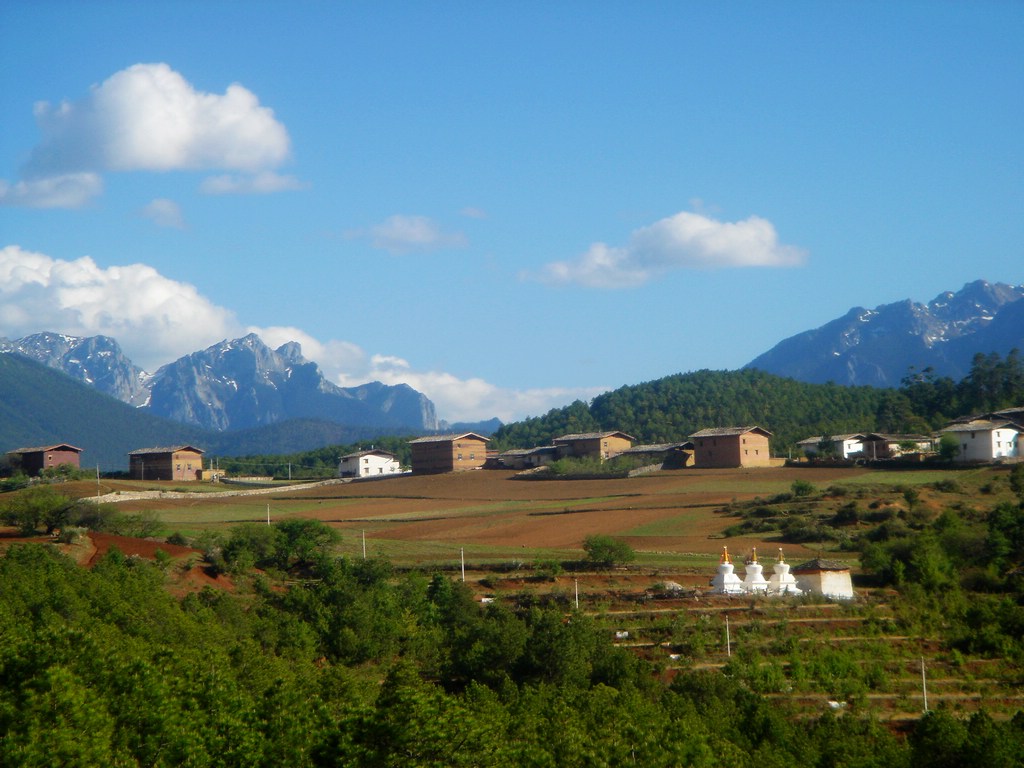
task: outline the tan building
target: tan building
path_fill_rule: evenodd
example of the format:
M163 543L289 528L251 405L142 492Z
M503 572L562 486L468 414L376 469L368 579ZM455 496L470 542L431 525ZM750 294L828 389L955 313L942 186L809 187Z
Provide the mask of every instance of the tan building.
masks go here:
M417 474L426 473L439 473L483 468L487 455L486 450L488 439L476 433L466 433L429 436L410 440L412 472Z
M567 457L582 458L596 458L603 461L618 455L630 449L635 438L621 431L609 431L605 432L568 434L553 439L553 443L556 448L559 458Z
M771 433L759 426L743 426L704 429L690 436L694 449L694 466L700 468L766 467L771 465L769 443Z
M129 452L129 473L132 480L160 480L193 481L200 479L203 467L202 462L203 451L192 446L186 446L146 448Z

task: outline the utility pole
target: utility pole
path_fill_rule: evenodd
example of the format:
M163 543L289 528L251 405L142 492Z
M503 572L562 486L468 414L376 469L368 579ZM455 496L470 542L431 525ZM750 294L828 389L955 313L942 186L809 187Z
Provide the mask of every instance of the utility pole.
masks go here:
M923 655L921 657L921 678L922 684L923 706L923 712L929 712L928 703L926 681L925 661Z
M727 656L731 658L731 638L730 633L729 618L727 613L725 617L726 629L727 652Z
M465 567L464 548L460 548L461 570L462 581L465 582Z
M362 557L365 561L366 557L366 548L365 529L362 532Z

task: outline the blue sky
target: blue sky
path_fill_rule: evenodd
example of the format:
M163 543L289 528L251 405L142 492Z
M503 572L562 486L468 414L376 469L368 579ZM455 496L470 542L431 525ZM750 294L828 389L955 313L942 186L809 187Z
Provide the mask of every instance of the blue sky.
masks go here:
M1024 283L1024 2L433 3L225 2L64 2L9 0L0 15L0 335L13 338L44 330L114 336L134 361L150 371L182 355L254 330L274 347L293 338L339 384L406 382L433 398L443 419L520 418L613 388L696 369L737 369L784 338L821 325L855 306L871 307L907 298L924 302L973 280Z

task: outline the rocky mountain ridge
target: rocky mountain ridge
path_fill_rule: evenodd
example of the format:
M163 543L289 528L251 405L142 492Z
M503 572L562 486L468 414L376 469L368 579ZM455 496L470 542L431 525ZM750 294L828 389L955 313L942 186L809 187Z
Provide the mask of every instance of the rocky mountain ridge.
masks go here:
M83 338L54 333L39 333L13 341L0 338L0 352L15 353L60 371L104 393L147 412L185 424L218 431L249 429L296 419L317 419L350 426L399 431L436 431L440 426L432 401L405 384L392 386L376 382L349 388L337 386L326 379L316 364L303 358L300 345L292 341L272 350L256 334L221 342L167 364L152 375L140 369L126 357L115 340L104 336Z
M788 338L744 366L810 383L833 382L844 385L868 385L880 387L896 387L911 370L922 371L930 367L935 375L959 380L968 374L974 354L995 352L1004 355L1015 349L1024 349L1024 285L993 284L980 280L967 284L958 292L946 291L926 304L905 300L868 309L856 306L842 316L820 327Z

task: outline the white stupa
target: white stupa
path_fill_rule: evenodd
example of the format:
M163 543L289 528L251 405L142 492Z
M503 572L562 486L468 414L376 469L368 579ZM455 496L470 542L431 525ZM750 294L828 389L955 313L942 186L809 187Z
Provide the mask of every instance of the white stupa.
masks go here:
M720 594L741 594L743 591L743 583L740 579L734 572L734 567L732 563L726 547L723 547L723 551L721 557L717 573L713 579L711 584L713 593Z
M754 547L751 560L746 563L745 574L742 584L744 591L751 593L755 593L766 594L769 589L769 582L764 578L762 565L758 562L756 550Z
M780 547L777 561L773 567L773 573L768 580L770 593L781 595L798 595L803 592L797 585L795 577L790 572L790 565L785 562L782 550Z

